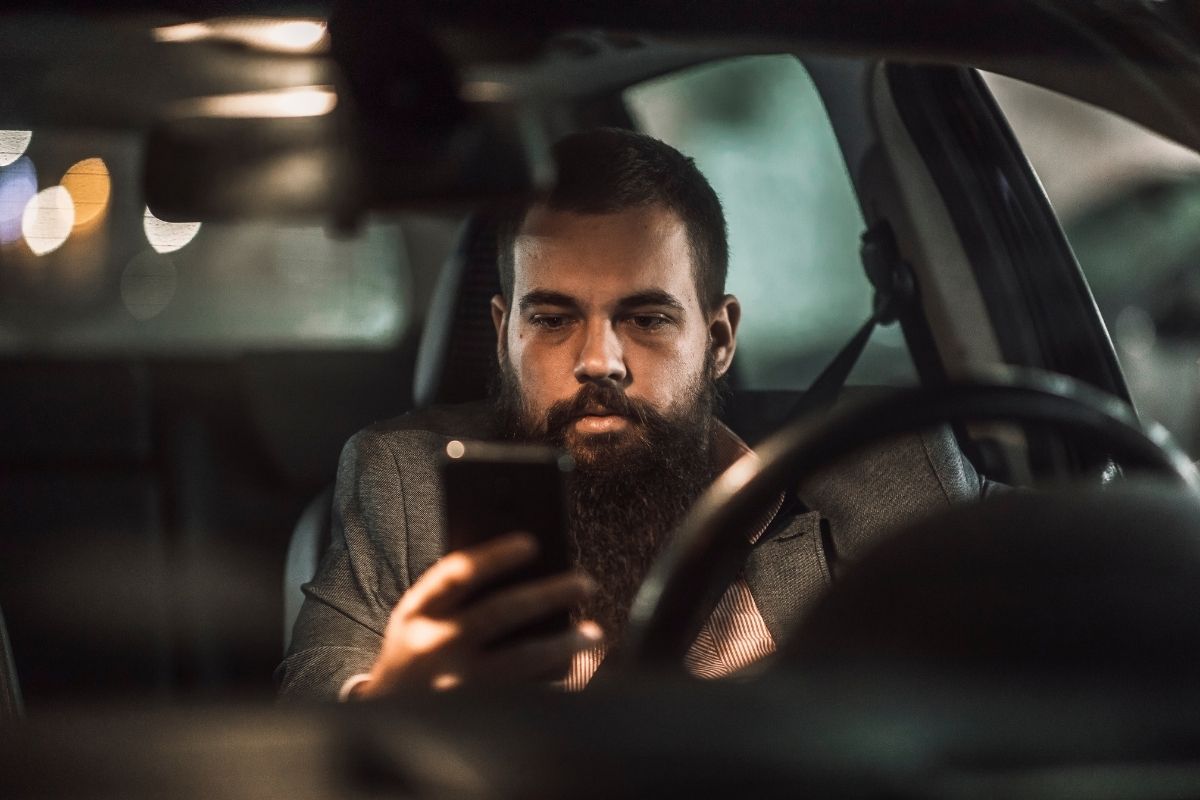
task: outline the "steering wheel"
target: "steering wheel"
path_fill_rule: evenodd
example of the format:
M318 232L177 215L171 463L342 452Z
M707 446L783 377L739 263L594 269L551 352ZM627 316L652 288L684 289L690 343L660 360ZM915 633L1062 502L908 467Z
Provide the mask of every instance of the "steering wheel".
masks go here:
M957 422L1013 421L1049 424L1087 436L1130 467L1142 467L1174 479L1190 493L1200 496L1200 472L1160 424L1140 422L1130 407L1119 399L1065 376L1035 370L1011 368L986 381L962 383L936 388L910 388L838 406L819 418L805 416L779 430L758 449L759 461L742 460L721 475L683 520L671 542L652 567L633 604L626 642L616 667L631 670L677 668L712 607L749 555L751 545L742 531L744 520L788 486L796 485L821 467L890 436L918 431L937 424Z

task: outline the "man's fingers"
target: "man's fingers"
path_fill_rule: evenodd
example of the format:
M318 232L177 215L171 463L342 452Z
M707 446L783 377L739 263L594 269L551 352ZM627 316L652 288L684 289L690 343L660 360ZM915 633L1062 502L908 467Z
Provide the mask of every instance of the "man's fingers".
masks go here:
M555 612L581 605L595 590L595 583L581 572L567 572L500 591L473 605L460 616L459 621L464 638L479 644L484 644Z
M569 670L572 660L577 653L599 645L602 639L598 626L585 622L560 635L523 641L484 656L470 670L480 681L501 683L531 680L554 680L563 678Z
M428 569L406 592L402 601L409 612L434 616L449 614L467 597L478 588L532 560L537 551L536 539L526 533L514 533L492 539L477 546L449 553Z

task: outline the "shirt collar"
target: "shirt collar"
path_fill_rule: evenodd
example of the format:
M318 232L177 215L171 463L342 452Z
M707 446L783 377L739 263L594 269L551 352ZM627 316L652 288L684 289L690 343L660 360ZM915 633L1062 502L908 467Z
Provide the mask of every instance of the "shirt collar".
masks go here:
M756 453L735 433L721 421L717 420L713 435L714 462L720 474L744 459L756 468L760 460ZM755 544L775 520L785 501L786 492L781 491L773 500L765 506L761 514L754 517L746 529L746 536L751 544Z

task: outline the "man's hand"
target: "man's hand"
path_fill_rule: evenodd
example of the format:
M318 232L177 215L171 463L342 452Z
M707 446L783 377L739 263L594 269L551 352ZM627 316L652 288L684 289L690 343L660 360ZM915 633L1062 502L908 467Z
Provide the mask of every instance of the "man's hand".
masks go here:
M357 698L379 697L401 687L446 689L472 681L513 682L565 674L575 653L598 644L603 636L595 623L585 622L558 636L519 640L503 648L487 648L495 640L553 612L579 605L594 591L594 583L581 573L569 572L492 592L468 605L464 603L477 589L529 562L536 555L536 541L528 534L510 534L473 547L447 554L423 574L400 599L389 618L382 648L367 681L354 688L352 695Z

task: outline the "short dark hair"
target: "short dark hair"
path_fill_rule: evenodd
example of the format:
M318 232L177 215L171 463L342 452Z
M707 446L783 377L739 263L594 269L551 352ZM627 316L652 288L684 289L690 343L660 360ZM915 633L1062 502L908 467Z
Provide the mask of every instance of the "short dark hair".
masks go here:
M721 204L714 190L692 160L668 144L643 134L617 128L602 128L568 135L554 145L553 154L557 170L556 184L547 199L539 201L554 210L586 214L604 214L657 205L676 213L686 226L699 301L710 309L716 308L724 295L728 260L727 230ZM514 241L532 204L527 204L501 216L497 235L499 279L504 297L511 307L514 282Z

